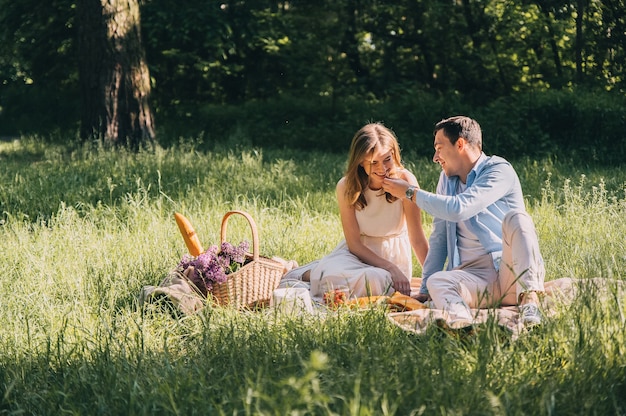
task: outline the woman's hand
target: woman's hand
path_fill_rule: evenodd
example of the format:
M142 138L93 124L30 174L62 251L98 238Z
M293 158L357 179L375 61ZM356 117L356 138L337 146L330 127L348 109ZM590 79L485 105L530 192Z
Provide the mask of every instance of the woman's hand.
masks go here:
M411 292L411 288L410 281L403 272L402 273L398 267L394 265L389 271L391 275L392 281L392 287L397 291L404 295L409 296Z

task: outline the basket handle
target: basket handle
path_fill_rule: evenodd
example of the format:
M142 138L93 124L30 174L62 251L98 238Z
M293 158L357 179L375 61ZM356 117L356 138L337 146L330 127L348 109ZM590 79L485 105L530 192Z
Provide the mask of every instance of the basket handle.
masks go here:
M257 228L256 224L252 217L247 213L243 211L237 210L233 210L235 211L230 211L225 214L222 220L221 227L220 238L220 242L223 243L226 241L226 237L227 225L228 218L234 214L238 214L244 216L248 222L252 231L253 245L252 255L255 262L259 260L259 240Z

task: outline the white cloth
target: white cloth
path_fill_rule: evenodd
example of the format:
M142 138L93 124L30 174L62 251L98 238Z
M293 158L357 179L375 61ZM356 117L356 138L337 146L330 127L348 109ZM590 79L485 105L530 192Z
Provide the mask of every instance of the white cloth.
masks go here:
M361 234L361 242L378 255L397 265L409 280L412 276L412 249L409 241L402 201L398 200L388 204L384 195L379 192L368 189L364 193L367 205L364 209L355 211ZM374 296L390 294L394 292L390 273L386 270L366 264L350 252L344 238L333 251L312 265L310 278L311 284L311 293L314 298L320 298L326 291L343 286L348 287L350 297Z

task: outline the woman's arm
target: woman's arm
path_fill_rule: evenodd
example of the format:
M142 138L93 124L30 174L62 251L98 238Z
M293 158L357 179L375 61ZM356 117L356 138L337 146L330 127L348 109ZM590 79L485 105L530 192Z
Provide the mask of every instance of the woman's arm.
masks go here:
M345 195L345 179L341 178L337 184L336 189L336 193L344 236L349 250L363 262L372 266L381 268L390 272L394 289L406 295L410 294L410 276L405 276L396 265L385 259L379 256L363 244L360 237L360 228L357 220L354 206L350 204Z

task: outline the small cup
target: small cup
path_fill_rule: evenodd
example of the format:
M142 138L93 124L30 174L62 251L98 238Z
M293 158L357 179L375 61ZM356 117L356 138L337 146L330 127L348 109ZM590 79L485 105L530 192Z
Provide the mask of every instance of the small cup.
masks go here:
M270 306L276 308L283 313L290 314L304 312L313 313L313 306L309 290L305 288L289 287L291 288L279 288L274 290Z

